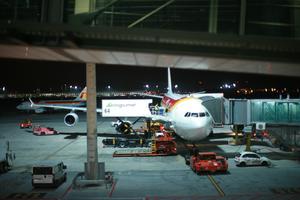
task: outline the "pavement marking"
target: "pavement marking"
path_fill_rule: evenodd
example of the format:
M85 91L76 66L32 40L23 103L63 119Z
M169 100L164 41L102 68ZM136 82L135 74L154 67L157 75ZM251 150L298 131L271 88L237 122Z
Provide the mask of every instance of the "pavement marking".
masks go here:
M72 141L63 146L51 154L45 157L44 160L47 160L56 154L60 151L62 150L71 144L78 140L78 138L77 138Z
M211 182L218 192L220 196L224 197L225 195L224 191L222 189L219 185L211 175L207 175L207 176Z
M275 194L300 194L300 187L292 187L288 188L272 188L270 189L272 193L273 192Z
M13 193L9 195L5 198L10 199L40 199L46 195L46 193Z

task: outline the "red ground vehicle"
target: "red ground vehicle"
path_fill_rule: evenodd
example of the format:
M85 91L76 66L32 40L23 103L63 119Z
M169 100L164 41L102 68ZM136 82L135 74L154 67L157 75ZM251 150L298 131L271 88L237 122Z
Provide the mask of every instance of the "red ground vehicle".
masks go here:
M32 124L31 120L27 119L23 121L19 124L19 125L21 129L24 128L32 128Z
M58 131L57 131L53 128L48 127L44 127L37 125L39 126L34 126L33 129L33 134L38 135L54 135L59 134Z
M217 156L215 152L200 152L195 155L191 155L190 158L189 162L186 163L189 164L192 170L196 172L196 173L207 172L213 172L211 173L220 172L227 172L228 168L228 163L226 158L222 156Z

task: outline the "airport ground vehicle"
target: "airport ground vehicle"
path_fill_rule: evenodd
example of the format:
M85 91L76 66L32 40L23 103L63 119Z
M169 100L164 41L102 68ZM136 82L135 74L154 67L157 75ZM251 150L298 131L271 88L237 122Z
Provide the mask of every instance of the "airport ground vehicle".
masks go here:
M108 146L124 148L129 147L150 147L151 143L151 139L147 139L142 137L114 137L112 138L106 138L102 140L102 142L104 146Z
M41 125L36 125L38 126L34 126L33 129L33 134L36 135L40 135L38 136L45 135L55 135L60 133L53 128L40 126Z
M21 129L24 128L32 128L32 121L29 119L27 119L23 121L19 124L19 126Z
M138 150L124 151L118 151L114 152L113 157L131 157L135 156L140 157L157 156L161 156L176 155L177 153L177 146L173 138L168 132L165 131L161 132L154 133L151 139L145 139L146 143L145 144L151 149L147 149L142 151Z
M13 164L13 160L15 160L15 155L10 148L10 145L8 141L4 142L0 141L0 173L2 173L6 172L10 169L12 168Z
M66 172L67 166L62 162L55 163L48 161L34 165L32 168L32 185L33 187L46 186L57 186L62 183L66 181L67 177L67 173Z
M197 152L197 153L190 156L188 161L186 157L186 164L189 164L192 170L198 174L198 173L205 172L213 172L211 173L220 172L227 172L228 168L228 163L226 158L222 156L218 156L215 152Z
M256 165L268 166L271 165L271 161L267 158L259 155L259 154L253 152L245 151L240 153L239 153L235 156L234 160L236 164L237 165L243 167L245 166Z

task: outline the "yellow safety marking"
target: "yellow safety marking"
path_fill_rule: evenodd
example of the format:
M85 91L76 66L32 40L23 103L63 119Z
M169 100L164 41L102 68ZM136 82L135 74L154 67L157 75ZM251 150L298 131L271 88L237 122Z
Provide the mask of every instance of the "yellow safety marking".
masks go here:
M114 137L113 139L113 145L117 144L116 143L116 141Z
M224 197L225 195L224 191L223 191L216 181L215 181L213 177L209 175L207 175L207 176L211 182L218 192L220 196Z
M59 152L73 143L79 139L77 137L76 139L66 144L51 154L45 157L44 160L48 160L49 159L55 155Z
M157 149L156 148L156 143L155 139L152 138L152 142L151 147L152 153L156 153Z

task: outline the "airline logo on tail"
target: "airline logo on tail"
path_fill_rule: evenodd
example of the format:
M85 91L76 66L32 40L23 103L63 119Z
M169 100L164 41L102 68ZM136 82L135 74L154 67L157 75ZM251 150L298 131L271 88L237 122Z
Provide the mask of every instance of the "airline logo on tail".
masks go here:
M74 100L81 100L86 101L87 99L87 87L85 87L81 92L77 98Z

